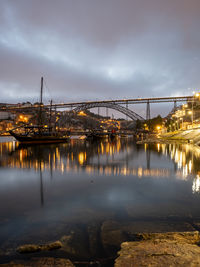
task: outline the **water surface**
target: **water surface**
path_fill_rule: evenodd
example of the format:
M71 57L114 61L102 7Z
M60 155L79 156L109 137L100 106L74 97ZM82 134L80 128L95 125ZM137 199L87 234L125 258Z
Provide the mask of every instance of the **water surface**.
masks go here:
M16 247L22 244L31 243L39 244L57 240L66 240L66 245L74 249L66 248L65 255L73 260L96 259L108 257L119 247L120 243L126 240L132 240L135 232L151 232L196 230L195 223L200 221L199 207L200 203L200 151L189 145L166 144L136 145L132 139L126 138L113 141L89 142L82 140L73 140L65 144L28 146L22 146L11 138L1 138L0 149L0 252L2 256L2 262L5 261L5 255L17 257ZM60 252L50 252L58 257Z

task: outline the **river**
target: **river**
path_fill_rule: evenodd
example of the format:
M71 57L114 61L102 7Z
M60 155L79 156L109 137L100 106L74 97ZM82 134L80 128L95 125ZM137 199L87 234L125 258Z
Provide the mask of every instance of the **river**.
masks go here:
M142 232L187 231L199 230L200 220L200 150L188 144L143 144L137 145L132 138L123 138L112 141L89 142L84 140L73 139L68 143L64 144L48 145L22 146L9 137L0 137L0 253L1 263L18 258L33 257L28 255L24 256L16 252L17 247L24 244L41 244L61 240L64 245L63 249L47 252L39 252L33 255L37 257L46 256L65 257L77 262L77 266L87 266L82 262L98 262L100 266L111 266L122 241L134 240L135 233Z

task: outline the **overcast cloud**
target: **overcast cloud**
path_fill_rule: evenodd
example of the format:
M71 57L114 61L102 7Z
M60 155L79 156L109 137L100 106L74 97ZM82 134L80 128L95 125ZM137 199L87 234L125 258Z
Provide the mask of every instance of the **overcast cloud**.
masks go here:
M28 100L32 102L37 101L39 97L40 77L44 76L46 88L46 101L53 98L54 102L65 102L81 100L96 100L118 98L126 98L189 95L195 90L200 89L200 14L200 0L194 0L56 0L0 0L0 87L1 95L0 102L14 103Z

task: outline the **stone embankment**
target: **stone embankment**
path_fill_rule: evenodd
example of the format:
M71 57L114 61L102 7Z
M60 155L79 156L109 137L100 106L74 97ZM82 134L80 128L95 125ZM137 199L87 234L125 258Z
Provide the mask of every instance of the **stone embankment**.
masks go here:
M146 138L137 141L138 144L147 143L158 143L156 142L163 143L169 143L173 142L186 143L190 143L199 146L200 144L200 128L193 128L195 129L182 130L171 132L160 134L155 134L147 135Z
M159 136L160 139L165 140L180 141L190 143L197 145L200 145L200 128L193 128L195 129L181 130L173 132L166 133Z

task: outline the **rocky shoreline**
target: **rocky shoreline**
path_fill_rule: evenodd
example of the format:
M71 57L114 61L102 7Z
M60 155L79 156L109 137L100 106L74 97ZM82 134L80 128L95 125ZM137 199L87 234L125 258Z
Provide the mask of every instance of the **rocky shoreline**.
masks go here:
M121 245L121 249L118 253L118 256L115 261L114 267L130 267L153 266L157 267L164 266L170 266L174 267L179 266L200 266L200 235L198 231L193 231L191 232L177 232L155 233L138 233L134 235L134 241L124 242ZM73 262L68 259L51 257L33 257L29 260L16 260L5 264L1 264L2 267L41 267L39 266L48 267L50 266L55 267L64 267L87 266L103 266L98 261L82 262ZM33 245L24 245L17 249L21 253L32 253L41 248L41 246ZM43 245L42 249L59 249L58 245L63 245L58 241L51 244Z
M76 231L68 235L62 236L58 241L41 244L27 244L21 245L16 248L16 252L20 257L14 259L8 263L0 264L0 266L7 267L37 267L41 266L70 267L88 266L99 267L104 266L109 267L113 266L117 267L146 266L188 266L187 256L191 257L193 249L194 250L192 262L199 264L194 266L200 266L200 261L198 254L200 251L200 237L199 233L200 225L199 221L194 221L190 218L173 217L167 218L162 218L164 217L150 220L131 220L130 222L110 220L103 222L100 231L101 240L96 239L95 229L99 231L97 228L90 229L90 250L88 251L84 238L80 238L83 233ZM95 254L100 241L104 251L104 257L98 258ZM92 259L88 258L83 258L83 254L88 254L93 255ZM187 265L177 265L177 261L182 263L185 261Z

